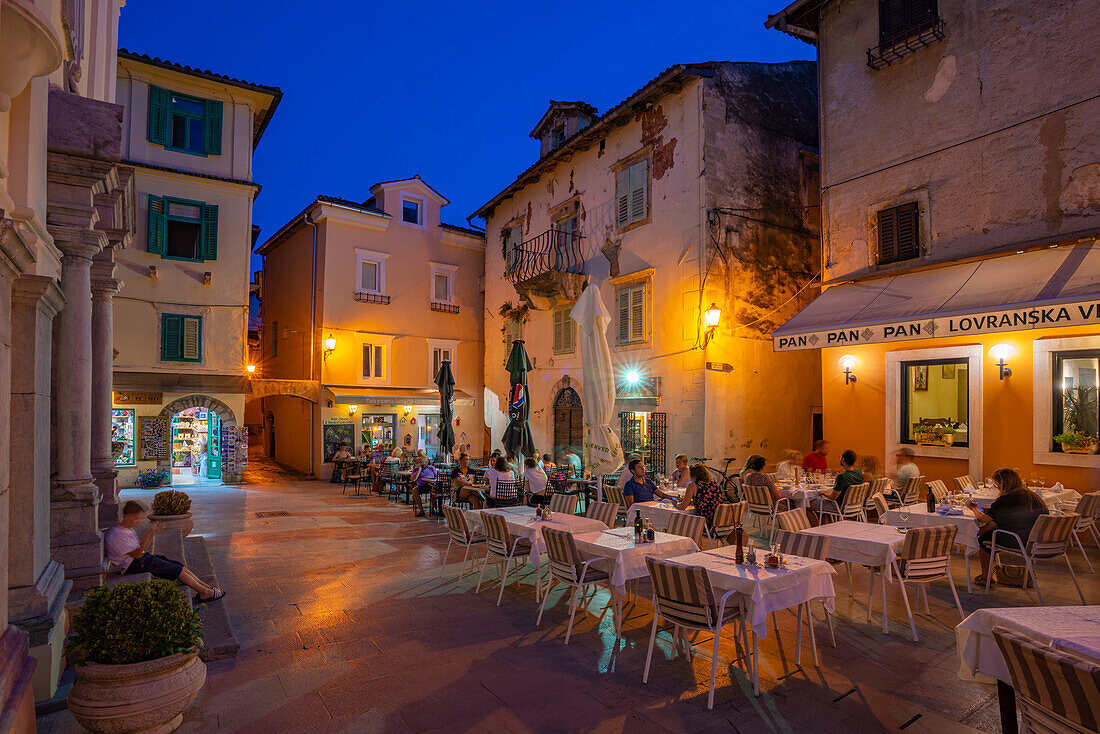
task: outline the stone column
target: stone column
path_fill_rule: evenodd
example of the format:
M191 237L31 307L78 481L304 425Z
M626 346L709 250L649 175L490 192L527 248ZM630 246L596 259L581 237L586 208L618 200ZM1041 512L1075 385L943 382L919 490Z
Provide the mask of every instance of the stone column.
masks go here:
M14 282L12 296L12 388L10 455L11 475L10 512L15 521L9 527L9 613L11 622L30 635L30 655L38 662L32 681L36 701L53 698L63 665L63 643L66 626L65 603L73 583L65 579L63 566L50 559L50 446L52 437L50 419L52 332L53 320L64 304L64 297L53 279L45 276L25 275Z
M111 437L113 393L113 295L119 291L119 283L113 278L114 266L110 247L96 256L92 266L92 324L91 465L92 473L100 495L98 518L99 526L104 529L118 523L118 498L117 475L112 454Z

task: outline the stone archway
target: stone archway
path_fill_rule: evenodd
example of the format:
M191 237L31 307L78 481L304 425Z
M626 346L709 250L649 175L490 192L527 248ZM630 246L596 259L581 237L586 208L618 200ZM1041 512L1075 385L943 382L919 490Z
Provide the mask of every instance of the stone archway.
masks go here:
M236 426L237 422L236 416L230 408L222 402L209 396L196 394L180 398L164 406L159 415L170 420L176 414L189 408L202 407L214 412L218 415L223 425Z

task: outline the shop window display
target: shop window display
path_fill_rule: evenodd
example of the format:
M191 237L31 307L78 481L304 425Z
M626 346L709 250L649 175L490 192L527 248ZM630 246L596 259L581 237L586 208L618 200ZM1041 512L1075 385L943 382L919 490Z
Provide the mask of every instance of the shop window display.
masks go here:
M112 409L112 447L116 467L136 467L136 457L134 437L135 433L135 409Z

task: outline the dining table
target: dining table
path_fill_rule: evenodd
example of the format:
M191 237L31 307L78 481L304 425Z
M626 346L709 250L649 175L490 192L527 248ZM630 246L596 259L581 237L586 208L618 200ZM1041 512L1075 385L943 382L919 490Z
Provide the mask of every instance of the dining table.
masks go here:
M970 559L979 551L978 536L978 525L973 515L969 510L963 509L957 514L943 514L939 512L929 512L925 503L919 503L889 510L880 521L887 525L902 528L925 527L940 525L955 525L958 529L955 540L956 545L962 547L966 570L968 592L973 592Z
M1081 497L1081 493L1075 490L1062 487L1034 487L1028 487L1042 499L1049 509L1062 509L1062 505L1072 508ZM976 503L984 509L988 509L999 496L998 489L983 486L981 487L971 487L968 491Z
M956 641L959 664L958 677L965 681L996 682L1003 730L1007 734L1015 734L1017 730L1015 697L1010 674L992 632L995 628L1003 627L1026 636L1039 645L1044 645L1081 655L1100 664L1100 605L1083 606L995 608L978 609L956 626Z
M670 500L655 500L646 502L636 502L630 505L626 513L626 526L632 526L636 516L640 516L644 520L649 520L656 529L666 529L672 516L678 514L695 514L693 506L681 510L677 509L676 504Z

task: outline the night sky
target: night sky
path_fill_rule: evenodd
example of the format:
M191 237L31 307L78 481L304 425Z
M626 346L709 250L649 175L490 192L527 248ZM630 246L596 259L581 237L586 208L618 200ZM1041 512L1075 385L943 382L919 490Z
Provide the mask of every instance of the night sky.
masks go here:
M603 113L671 64L719 60L770 62L814 58L812 46L762 26L765 19L788 4L782 0L727 0L723 2L570 2L396 3L337 0L246 2L239 0L129 0L120 15L121 48L283 89L284 97L255 154L254 179L263 186L253 217L264 240L321 193L357 200L368 199L371 183L419 175L452 201L443 211L444 222L458 224L538 158L538 143L527 136L552 99L587 101Z

